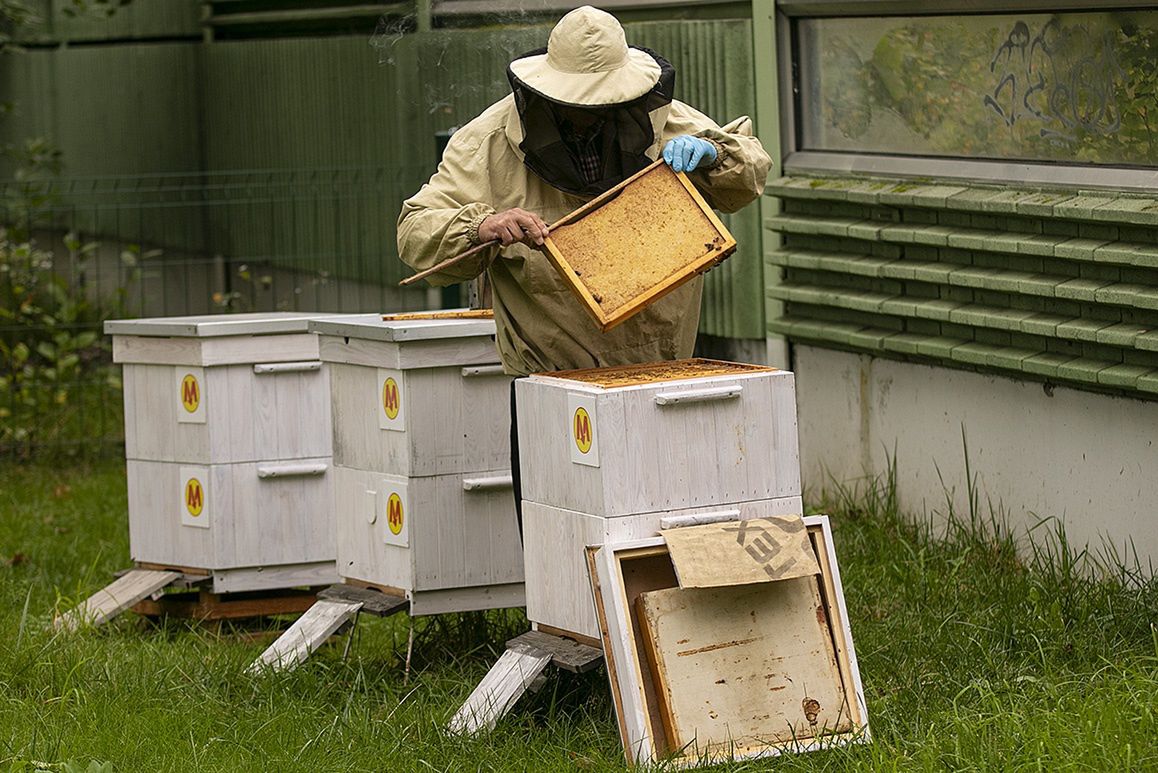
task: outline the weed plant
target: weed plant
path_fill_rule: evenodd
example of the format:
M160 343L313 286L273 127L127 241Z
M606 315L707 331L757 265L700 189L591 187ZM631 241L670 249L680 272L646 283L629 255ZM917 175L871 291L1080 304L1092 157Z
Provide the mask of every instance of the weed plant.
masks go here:
M527 628L517 610L410 620L363 618L349 635L338 636L293 673L248 677L242 672L271 640L273 625L211 629L176 620L154 625L128 614L102 628L67 637L47 631L54 608L73 605L128 565L124 470L120 464L103 463L80 471L33 465L0 467L0 770L105 773L112 771L321 771L616 770L624 767L605 673L552 675L542 691L519 704L494 733L474 739L449 737L440 728L486 672L507 639ZM1103 550L1095 555L1069 545L1059 524L1047 522L1021 542L971 485L968 512L947 511L920 518L901 517L892 471L855 488L833 487L821 507L832 514L838 555L872 726L872 744L721 767L725 770L1158 770L1158 637L1155 633L1158 591L1146 573Z

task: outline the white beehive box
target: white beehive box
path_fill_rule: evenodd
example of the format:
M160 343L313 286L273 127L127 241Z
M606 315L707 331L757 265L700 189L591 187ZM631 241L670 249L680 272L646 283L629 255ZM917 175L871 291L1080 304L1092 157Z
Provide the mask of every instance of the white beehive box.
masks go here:
M534 375L517 383L519 433L524 501L606 517L800 495L800 481L793 373L764 367L706 360L686 360L635 366Z
M114 361L123 365L131 556L140 565L209 571L215 592L247 591L330 583L336 580L334 529L329 507L331 497L331 433L328 377L319 358L317 338L306 331L307 320L319 314L267 313L107 321L104 331L113 336Z
M539 374L516 383L522 479L528 617L540 628L596 639L600 635L589 590L585 546L656 536L664 519L753 518L802 512L793 373L765 367L705 360L687 360L634 366Z
M408 596L413 615L522 605L523 573L509 467L509 378L503 374L495 345L493 319L478 312L433 312L424 315L366 316L311 322L310 329L319 335L320 353L331 372L336 515L338 522L338 570L345 580Z

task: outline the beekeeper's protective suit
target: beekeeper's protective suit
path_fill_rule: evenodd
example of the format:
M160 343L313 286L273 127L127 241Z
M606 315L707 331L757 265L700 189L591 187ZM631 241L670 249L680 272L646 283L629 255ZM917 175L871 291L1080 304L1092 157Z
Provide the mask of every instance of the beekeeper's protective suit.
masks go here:
M675 171L691 170L689 176L713 208L733 213L761 194L772 162L758 141L743 128L726 132L701 112L673 99L675 69L657 53L627 45L621 25L612 15L586 6L568 13L552 31L547 49L514 60L507 71L513 92L453 134L436 175L404 205L398 221L398 248L403 261L420 271L496 236L494 225L512 207L533 213L545 223L554 222L663 155ZM702 281L698 276L606 334L600 330L543 254L522 241L503 247L496 246L429 278L436 286L461 282L487 271L492 287L499 350L506 373L517 376L546 371L638 363L691 356L699 319Z

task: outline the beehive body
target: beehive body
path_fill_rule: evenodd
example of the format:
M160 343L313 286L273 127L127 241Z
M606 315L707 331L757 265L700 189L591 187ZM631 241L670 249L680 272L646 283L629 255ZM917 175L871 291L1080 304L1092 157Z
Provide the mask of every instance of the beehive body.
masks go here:
M535 623L594 638L598 636L589 590L584 547L657 535L662 518L726 511L732 519L802 513L793 374L787 371L707 361L687 361L639 368L538 375L517 382L529 618Z
M503 375L494 343L493 320L449 316L431 319L408 317L392 320L371 316L317 323L321 355L331 370L339 571L344 579L407 593L414 613L521 605L523 572L509 472L509 377Z
M278 587L278 583L317 584L335 581L333 525L330 510L331 437L328 376L318 358L317 338L306 332L307 314L274 313L116 321L106 323L106 331L114 335L114 360L123 365L131 556L138 563L207 570L234 570L229 581L215 584L215 589L237 591Z

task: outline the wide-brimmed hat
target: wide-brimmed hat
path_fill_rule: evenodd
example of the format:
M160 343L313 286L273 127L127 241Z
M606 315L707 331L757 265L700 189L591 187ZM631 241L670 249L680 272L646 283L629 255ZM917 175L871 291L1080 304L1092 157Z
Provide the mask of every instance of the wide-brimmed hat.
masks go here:
M546 54L534 54L514 60L510 66L511 72L523 83L535 91L557 102L586 106L611 105L631 101L648 93L657 83L661 74L661 67L654 57L645 50L628 46L622 26L613 15L590 6L583 6L566 14L551 31Z

